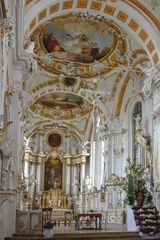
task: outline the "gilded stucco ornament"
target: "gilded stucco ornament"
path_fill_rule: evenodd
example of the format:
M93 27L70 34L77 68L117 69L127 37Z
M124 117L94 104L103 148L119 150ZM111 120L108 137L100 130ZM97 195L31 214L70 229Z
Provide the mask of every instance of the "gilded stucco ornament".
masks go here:
M109 129L107 123L100 125L98 129L98 132L100 139L105 140L108 138L109 134Z
M119 185L126 183L126 179L118 176L117 175L113 173L106 182L106 185L118 185L121 184Z
M93 61L95 62L89 67L89 71L92 73L97 74L95 75L100 74L105 71L106 67L106 66L107 65L102 62L100 62L96 60L97 61Z

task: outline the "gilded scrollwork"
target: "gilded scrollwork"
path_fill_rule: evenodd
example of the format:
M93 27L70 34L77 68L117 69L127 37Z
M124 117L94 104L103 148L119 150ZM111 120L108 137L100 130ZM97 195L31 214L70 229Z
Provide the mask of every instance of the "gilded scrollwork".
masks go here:
M106 185L115 185L124 184L126 181L126 179L122 177L120 177L113 173L112 175L111 173L111 175L108 180L107 179Z

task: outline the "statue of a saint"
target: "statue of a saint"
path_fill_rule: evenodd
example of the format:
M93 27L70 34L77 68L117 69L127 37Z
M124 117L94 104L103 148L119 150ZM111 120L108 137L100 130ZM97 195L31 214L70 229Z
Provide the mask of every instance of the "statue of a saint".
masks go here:
M15 152L14 139L10 138L11 139L7 139L2 149L2 151L5 157L5 161L3 171L4 184L4 188L7 190L13 190L16 180L16 156Z
M73 194L77 195L79 191L79 187L80 185L77 178L75 178L73 185Z
M8 176L8 187L6 187L10 190L13 190L14 188L16 173L16 157L14 151L9 157L5 165L4 169L4 173L6 176L7 178Z
M140 115L141 114L137 114L135 118L134 117L135 122L136 130L142 130L142 119Z
M87 176L84 180L84 190L87 194L91 189L91 180L89 176Z

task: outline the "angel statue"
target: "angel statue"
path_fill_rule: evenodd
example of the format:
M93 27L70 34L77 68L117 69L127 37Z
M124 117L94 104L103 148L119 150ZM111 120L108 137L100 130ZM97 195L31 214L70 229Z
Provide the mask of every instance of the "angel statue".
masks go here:
M144 81L144 86L142 88L142 92L143 92L145 96L149 96L151 92L151 88L154 80L156 76L157 70L155 66L151 66L153 65L149 62L147 67L145 68L144 69L141 65L137 65L138 68L144 72L144 73L147 77Z

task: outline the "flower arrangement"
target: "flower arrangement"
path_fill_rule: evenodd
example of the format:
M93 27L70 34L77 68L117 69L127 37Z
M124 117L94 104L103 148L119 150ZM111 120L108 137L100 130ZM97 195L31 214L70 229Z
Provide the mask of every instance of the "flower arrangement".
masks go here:
M146 178L145 179L146 174L149 174L149 171L142 166L138 164L131 164L130 159L128 159L128 164L126 169L127 177L127 184L123 187L127 194L125 202L129 205L131 205L133 211L136 224L139 228L140 236L145 237L151 236L155 235L159 237L160 229L159 213L154 205L153 206L152 199L152 195L150 190L147 185L147 181L148 177Z
M138 204L143 205L144 202L147 203L151 201L152 200L152 196L150 192L147 188L147 179L145 182L145 175L150 173L149 172L148 169L147 169L139 164L131 164L131 163L130 159L127 159L127 165L126 169L127 179L127 183L123 188L126 192L127 196L126 194L125 204L131 205L132 206L136 201L137 203Z
M156 208L151 202L150 204L149 204L142 206L138 205L134 205L132 208L133 210L136 223L136 224L139 228L140 234L142 236L151 236L159 234L159 229L160 225L159 218L159 213Z

